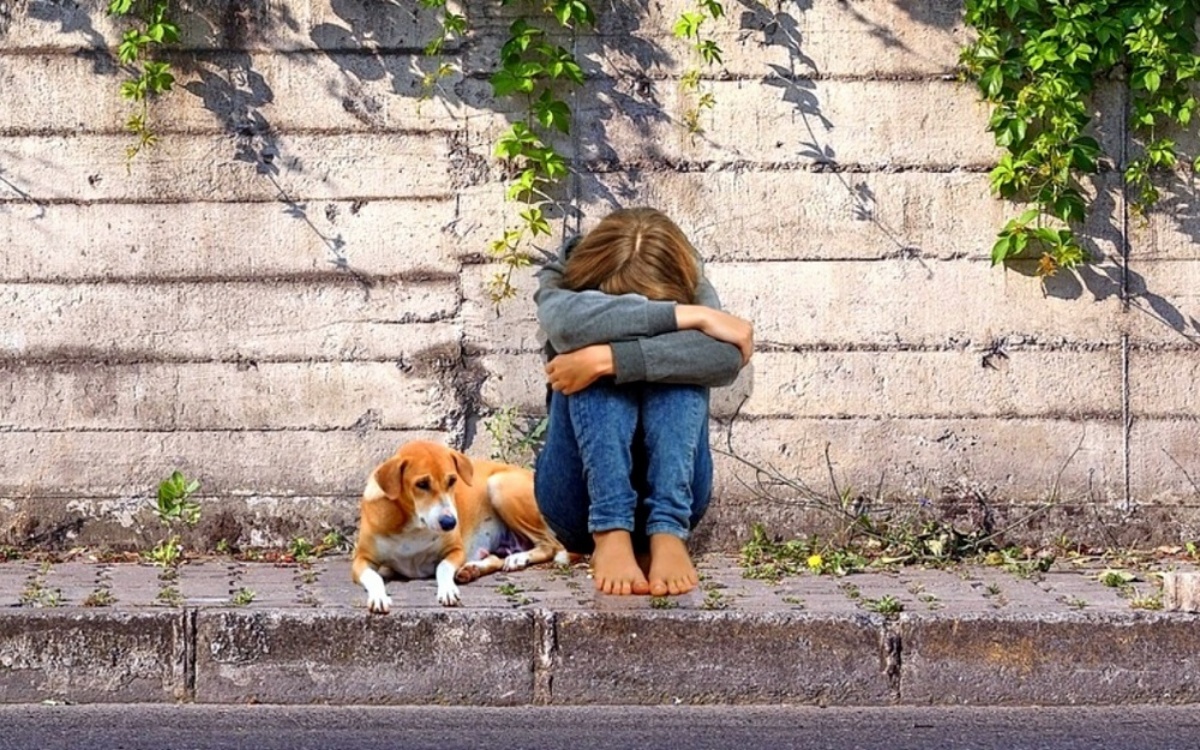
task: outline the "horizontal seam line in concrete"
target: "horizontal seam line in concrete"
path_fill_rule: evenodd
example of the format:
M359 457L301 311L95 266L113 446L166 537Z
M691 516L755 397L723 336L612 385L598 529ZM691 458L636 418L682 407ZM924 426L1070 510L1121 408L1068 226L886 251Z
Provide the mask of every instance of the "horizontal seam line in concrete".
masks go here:
M312 365L335 364L387 364L399 367L403 364L415 367L427 364L424 359L402 362L400 357L389 358L367 357L340 357L332 359L317 359L310 357L265 357L245 355L231 358L153 357L137 357L123 358L117 353L98 351L93 356L43 358L30 357L6 359L0 355L0 364L15 365L19 367L35 367L58 366L70 367L96 364L130 366L153 365L231 365L251 368L262 365L280 365L295 364Z
M949 69L945 72L922 74L887 73L882 72L861 74L823 74L818 71L813 73L773 74L768 75L724 72L718 73L700 72L699 80L718 83L822 82L849 83L933 83L976 88L976 84L958 80L957 73ZM638 71L638 79L658 83L673 83L682 80L684 76ZM600 71L584 71L584 82L606 82L617 83L629 76L616 76ZM488 81L495 71L481 68L463 73L462 79L476 81Z
M184 58L206 62L221 58L249 54L261 59L270 57L293 58L308 57L321 58L334 57L372 59L386 57L418 57L428 60L463 57L474 49L473 45L465 44L443 47L443 53L431 56L424 54L425 45L371 47L303 47L283 48L250 46L244 47L172 46L159 54L166 59ZM943 83L975 88L976 84L959 80L956 69L950 68L940 72L916 73L888 72L826 74L819 71L786 74L712 73L701 71L698 79L711 82L767 82L772 81L805 82L813 81L843 83ZM81 44L77 45L13 47L0 49L0 57L56 57L65 59L100 60L117 60L109 49ZM668 83L681 80L682 76L640 70L639 78L650 81ZM461 74L461 78L476 81L487 81L496 72L494 68L480 67ZM584 70L584 81L616 82L625 78L601 71ZM256 63L237 67L252 70L262 66ZM618 34L604 35L616 39Z
M739 412L736 419L739 423L772 421L785 422L799 421L804 422L814 421L835 422L862 421L870 422L881 421L906 422L925 421L937 422L952 421L1047 421L1071 423L1089 421L1120 421L1122 412L1118 409L1113 411L1075 412L1033 412L1027 413L1007 412L985 413L966 413L956 412L907 414L887 413L837 414L753 413ZM713 417L719 421L722 417Z
M266 433L314 433L318 434L337 433L367 434L372 433L425 433L437 430L438 425L428 425L382 426L366 429L352 425L340 426L285 426L229 427L92 427L88 426L70 427L32 427L0 425L0 434L143 434L147 435L184 434L211 435Z
M326 499L361 498L362 491L349 489L343 492L310 492L272 493L250 488L243 488L215 492L211 490L205 492L201 491L189 496L198 499L217 499L228 498L240 500L250 497L263 497L301 502L313 499ZM0 499L18 502L47 500L52 501L81 500L95 500L102 501L148 497L155 492L149 489L133 493L98 494L81 491L75 492L20 494L15 493L5 494L4 490L0 488Z
M171 58L215 58L249 54L262 56L275 55L283 57L326 57L332 55L367 58L392 55L401 56L417 55L423 58L432 60L457 56L456 53L465 49L464 45L446 42L441 55L424 55L425 44L386 46L374 48L352 47L298 47L286 48L253 46L231 47L202 46L198 45L181 46L173 45L156 53L156 57ZM81 43L74 45L36 45L0 48L0 58L6 56L23 57L42 56L70 58L81 58L85 60L111 60L115 64L117 59L110 48ZM120 39L113 36L114 48ZM250 65L243 67L252 68L256 66Z
M137 286L205 285L216 284L257 284L280 285L309 282L334 282L358 288L371 287L377 284L404 283L457 283L460 275L454 272L417 269L406 272L377 275L349 266L343 268L330 261L330 270L280 274L233 274L226 276L207 275L85 276L74 277L56 276L15 278L11 279L0 277L0 284L13 285Z
M232 204L247 204L257 206L275 204L283 206L310 201L339 205L346 204L351 206L351 214L355 213L353 206L359 203L360 209L370 204L420 204L439 199L449 202L457 198L458 193L450 192L443 195L356 196L350 195L325 198L317 198L282 200L277 196L266 198L249 197L242 199L219 200L191 198L177 200L108 198L94 199L81 199L17 197L0 196L0 205L28 204L35 205L75 205L89 207L121 206L125 205L148 206L160 205L167 206L224 206Z
M347 195L334 197L290 194L291 200L284 201L275 196L268 197L250 196L233 197L227 200L196 200L191 198L174 200L149 197L86 199L29 196L11 198L0 196L0 207L27 204L39 207L74 206L176 206L209 205L225 206L278 204L284 206L307 203L360 203L366 204L374 202L415 202L441 200L451 201L457 196L454 192L432 192L417 192L393 196L363 196Z
M894 353L933 354L948 353L982 355L992 353L995 339L989 338L973 344L904 344L836 343L794 344L766 341L759 341L755 350L755 354L785 354ZM1025 352L1042 353L1105 351L1120 351L1121 341L1110 342L1058 342L1042 344L1036 343L1005 345L1002 350L1005 354ZM519 349L500 347L486 349L472 348L471 344L476 342L466 341L465 357L480 358L491 356L521 356L544 353L541 348ZM1177 351L1193 351L1194 347L1181 345Z
M585 174L610 174L641 171L673 172L679 174L737 171L768 174L789 171L836 174L842 173L881 174L915 173L920 174L988 174L996 167L996 162L964 163L927 163L890 161L874 163L858 163L812 160L726 160L673 160L664 158L651 160L613 160L603 159L581 160L580 171Z
M786 172L804 172L816 174L988 174L996 167L995 162L934 163L891 160L872 163L857 163L811 160L764 159L760 160L673 160L667 159L618 161L601 159L579 161L579 171L583 174L614 174L626 172L670 172L680 174L732 171L767 174ZM402 195L365 197L349 195L332 198L289 193L290 201L282 201L277 197L202 201L158 199L69 199L29 196L0 199L0 203L128 203L163 204L201 202L214 203L296 203L325 200L342 202L384 200L416 200L434 197L454 197L454 192L432 192L426 193L406 193ZM0 138L60 137L65 138L85 137L128 138L119 132L82 133L78 130L46 132L13 132L0 129ZM342 138L348 135L406 135L402 132L366 128L352 131L326 131L303 133L295 131L273 130L272 135L278 137L293 135L319 135L332 139ZM226 130L162 132L161 136L230 136ZM459 131L444 131L438 134L455 135ZM486 184L489 179L472 184Z
M250 138L256 136L269 136L276 138L290 136L326 136L332 138L344 138L349 136L385 134L391 136L434 136L440 138L462 135L461 129L441 127L417 128L408 127L388 128L303 127L258 129L243 134L226 126L219 125L215 127L195 128L176 128L164 127L156 130L156 134L162 138L173 135L190 135L212 137ZM67 128L46 127L30 128L0 126L0 138L68 137L75 138L118 138L133 139L127 130L116 129L89 129L76 126ZM461 119L465 120L473 115L464 115ZM426 157L426 154L414 154L418 157Z
M1109 412L1057 413L1053 412L976 414L951 413L939 414L915 414L911 415L886 413L800 415L792 413L770 414L754 414L740 413L737 418L740 423L765 422L838 422L861 421L923 422L972 421L1047 421L1072 423L1090 421L1121 421L1122 413L1118 410ZM199 434L306 433L342 433L411 432L418 433L437 429L437 425L382 426L365 429L353 425L335 426L180 427L95 427L89 426L67 427L0 426L0 434ZM1162 421L1183 422L1200 421L1200 417L1189 415L1172 416ZM722 417L714 417L714 421L721 421Z

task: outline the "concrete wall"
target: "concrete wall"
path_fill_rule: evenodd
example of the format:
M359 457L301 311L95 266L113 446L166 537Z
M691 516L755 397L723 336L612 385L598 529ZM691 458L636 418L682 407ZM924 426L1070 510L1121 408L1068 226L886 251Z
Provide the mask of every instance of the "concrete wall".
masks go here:
M355 523L357 494L369 469L405 439L430 436L487 454L483 416L504 405L539 414L543 393L528 273L516 279L523 295L495 311L483 286L494 270L484 250L512 215L490 147L513 107L491 99L486 78L508 19L495 2L466 4L476 33L444 56L460 70L423 102L419 78L442 61L418 54L436 26L406 3L354 0L192 2L185 20L179 89L153 110L161 146L126 167L122 75L110 52L120 33L96 1L9 0L0 14L0 542L143 544L160 533L146 512L155 484L176 467L203 482L202 539L261 544ZM997 157L975 89L954 79L958 50L967 37L956 0L863 0L769 4L732 0L718 34L727 57L701 137L686 133L678 77L692 62L670 30L685 0L599 4L600 28L571 39L590 77L573 99L577 128L564 144L575 160L560 231L583 229L614 206L652 204L672 214L701 250L728 309L756 322L759 352L736 385L715 395L714 444L808 488L766 491L739 459L720 457L717 496L701 544L731 549L759 519L780 533L828 528L835 518L811 504L838 491L977 525L988 517L998 530L1027 517L1019 535L1143 543L1175 541L1198 533L1200 253L1193 242L1200 228L1190 173L1177 175L1162 208L1143 221L1131 218L1113 172L1098 180L1092 246L1100 264L1047 282L989 267L988 253L998 227L1016 210L989 196L986 173ZM1098 136L1117 161L1131 146L1122 117L1127 94L1114 83L1098 101ZM1180 141L1195 154L1194 133Z

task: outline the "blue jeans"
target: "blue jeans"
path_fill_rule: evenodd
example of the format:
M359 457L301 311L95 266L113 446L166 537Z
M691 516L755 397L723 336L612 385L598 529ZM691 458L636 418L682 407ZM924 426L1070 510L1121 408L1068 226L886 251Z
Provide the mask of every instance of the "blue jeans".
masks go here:
M699 386L646 383L615 384L609 377L572 396L551 392L546 441L536 460L535 493L540 511L560 541L572 552L587 553L593 549L592 533L621 529L632 532L636 549L646 549L649 535L667 533L685 539L703 516L712 495L713 464L708 441L709 389Z

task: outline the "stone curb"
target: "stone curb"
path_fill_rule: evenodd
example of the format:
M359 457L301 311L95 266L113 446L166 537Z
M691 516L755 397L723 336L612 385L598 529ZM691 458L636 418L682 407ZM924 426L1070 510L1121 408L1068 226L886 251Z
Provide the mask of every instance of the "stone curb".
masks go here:
M1037 582L983 569L968 572L920 571L833 578L809 576L773 583L746 580L719 560L706 560L703 590L670 601L592 596L589 583L558 571L530 571L487 579L464 588L464 608L446 610L433 604L433 582L392 582L393 610L389 616L368 615L337 560L306 568L228 563L190 565L171 583L181 598L174 606L155 606L140 585L157 577L154 567L66 564L60 575L29 564L0 564L0 611L0 702L132 702L519 705L648 704L798 704L858 706L950 704L1043 705L1200 702L1200 653L1194 648L1200 614L1135 610L1088 574L1052 574ZM113 606L85 607L73 603L88 587L68 585L89 573L97 581L113 580ZM905 609L886 617L861 606L888 591ZM53 591L67 606L30 606L30 591ZM233 606L224 594L232 588L257 592L249 606ZM25 575L25 606L11 606L7 590Z

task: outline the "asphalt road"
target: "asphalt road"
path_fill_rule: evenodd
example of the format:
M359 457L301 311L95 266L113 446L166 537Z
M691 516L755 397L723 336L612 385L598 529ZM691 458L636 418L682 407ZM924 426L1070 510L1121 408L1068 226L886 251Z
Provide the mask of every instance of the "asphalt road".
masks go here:
M812 748L836 750L1024 750L1192 750L1200 748L1200 707L1023 708L1019 709L910 708L836 709L773 707L611 707L511 708L256 706L33 706L0 706L0 750L102 750L124 748L163 750L334 750L341 747L356 750L644 750L663 747L673 750Z

